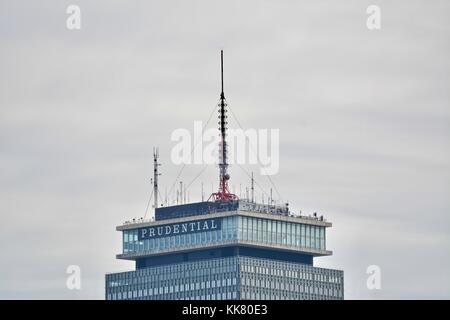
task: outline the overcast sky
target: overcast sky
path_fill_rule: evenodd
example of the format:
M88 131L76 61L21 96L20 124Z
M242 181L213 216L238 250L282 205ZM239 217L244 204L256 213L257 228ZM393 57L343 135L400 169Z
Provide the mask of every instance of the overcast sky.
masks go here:
M151 191L152 147L159 145L162 165L161 190L169 189L180 167L170 163L171 133L178 128L192 129L195 120L206 121L220 95L219 52L225 50L225 91L229 105L244 128L280 129L280 171L272 178L284 201L290 201L291 209L322 213L334 226L328 230L327 248L334 251L333 256L314 260L317 266L342 269L345 274L345 295L347 299L450 298L450 113L449 106L450 5L449 1L297 1L120 1L104 0L40 1L0 0L0 250L0 298L104 299L104 273L134 269L133 263L114 259L121 249L121 237L114 227L126 220L143 215ZM191 187L190 201L200 200L200 182L209 193L213 182L217 186L217 168L212 164ZM69 31L66 27L66 7L72 3L81 6L81 30ZM366 9L371 3L381 6L381 30L371 31L366 28ZM66 288L67 265L80 265L82 274L82 289L73 291ZM367 290L367 266L380 266L382 290ZM234 166L230 168L232 186L249 185L245 172ZM188 183L203 168L197 164L185 168L181 179ZM259 185L267 192L271 185L266 177L256 176ZM258 171L258 166L247 166L248 170ZM229 127L238 127L233 118Z

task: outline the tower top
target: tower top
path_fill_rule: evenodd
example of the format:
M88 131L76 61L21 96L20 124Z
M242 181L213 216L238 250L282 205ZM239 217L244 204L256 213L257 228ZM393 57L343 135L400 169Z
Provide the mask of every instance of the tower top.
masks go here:
M224 79L223 74L223 50L221 50L221 99L224 99L224 82L223 77Z
M229 192L228 185L228 180L231 178L227 171L228 167L227 156L227 144L226 140L227 120L226 110L227 104L225 100L224 90L223 69L223 50L221 50L221 90L219 106L219 129L221 138L219 147L221 148L219 152L220 156L219 167L220 171L219 180L219 188L218 192L212 194L211 196L214 200L219 201L236 200L237 196Z

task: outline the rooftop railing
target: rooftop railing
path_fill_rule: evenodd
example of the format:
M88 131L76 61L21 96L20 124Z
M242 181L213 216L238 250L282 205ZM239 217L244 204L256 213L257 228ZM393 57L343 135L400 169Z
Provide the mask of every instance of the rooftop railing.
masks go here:
M145 219L146 218L133 218L135 219L125 221L123 225L137 224L169 219L199 215L239 210L243 211L263 213L314 220L319 221L327 221L322 216L318 216L316 212L311 215L304 215L300 212L298 213L290 211L287 203L283 206L277 205L262 204L244 200L234 200L236 201L216 202L203 202L181 205L157 208L156 219L154 217Z

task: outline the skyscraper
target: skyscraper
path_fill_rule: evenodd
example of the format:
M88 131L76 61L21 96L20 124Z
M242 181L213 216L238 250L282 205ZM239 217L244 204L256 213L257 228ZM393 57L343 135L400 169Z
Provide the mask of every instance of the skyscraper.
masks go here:
M343 271L314 267L313 258L333 254L326 247L326 229L332 224L319 216L301 216L290 212L288 205L258 204L253 199L241 199L229 192L228 185L226 129L226 103L223 87L223 58L222 54L222 89L219 105L220 155L219 190L207 201L155 208L155 219L148 221L140 220L127 222L116 228L122 233L123 249L117 258L135 261L136 271L106 274L106 300L131 299L171 300L176 299L192 300L241 299L343 299ZM158 155L155 151L155 190L157 195Z

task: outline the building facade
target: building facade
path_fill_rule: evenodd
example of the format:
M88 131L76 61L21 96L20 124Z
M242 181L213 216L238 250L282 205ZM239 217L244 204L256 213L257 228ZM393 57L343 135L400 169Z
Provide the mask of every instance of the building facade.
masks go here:
M313 258L330 255L333 253L326 249L326 229L331 227L331 223L317 217L294 216L287 207L282 207L262 205L242 200L223 201L204 202L157 208L154 221L131 221L117 227L118 231L122 232L123 248L117 258L135 261L136 271L106 274L106 299L111 300L133 299L174 300L267 299L273 300L322 299L343 299L343 271L314 267Z

